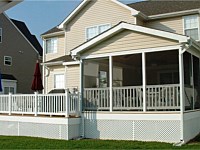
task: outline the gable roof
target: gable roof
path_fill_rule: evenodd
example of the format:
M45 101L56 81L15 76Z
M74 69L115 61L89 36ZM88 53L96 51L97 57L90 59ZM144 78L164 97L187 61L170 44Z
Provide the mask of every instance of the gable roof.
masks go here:
M174 33L172 33L164 31L153 29L136 25L123 22L122 22L117 25L113 27L99 35L88 41L75 48L71 51L71 55L74 56L75 56L79 53L92 46L104 40L109 37L113 36L115 34L119 33L121 31L126 29L138 32L152 35L162 37L164 38L178 41L179 43L183 43L188 41L190 38L186 36Z
M32 35L24 22L12 19L10 19L14 24L21 32L27 39L37 51L40 55L41 57L43 53L43 50L35 35Z
M0 13L4 12L5 11L14 6L23 1L24 0L2 0L4 1L1 0L0 3Z
M65 27L63 26L68 22L75 16L77 16L75 15L79 13L78 12L88 4L91 0L84 0L78 5L79 6L75 8L69 16L61 22L61 24L57 27L61 29ZM122 3L117 0L110 0L113 2L126 9L129 10L132 15L136 15L140 13L136 10Z
M58 28L56 25L55 27L54 27L47 31L42 34L41 35L41 36L49 34L58 32L62 32L63 30Z
M170 0L166 1L144 1L128 4L126 5L132 8L142 12L143 13L148 16L162 14L175 12L182 11L190 10L195 9L199 9L200 7L200 1L198 0L187 1L175 0Z

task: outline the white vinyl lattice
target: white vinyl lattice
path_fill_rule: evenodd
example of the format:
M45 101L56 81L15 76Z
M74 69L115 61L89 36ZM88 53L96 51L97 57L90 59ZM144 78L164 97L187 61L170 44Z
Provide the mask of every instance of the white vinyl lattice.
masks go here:
M132 134L133 126L133 121L125 120L124 121L118 120L92 120L86 119L85 122L85 136L86 138L103 139L123 140L132 140L133 138L133 132Z
M81 125L78 124L76 125L70 125L68 126L69 134L68 133L69 137L67 138L72 139L80 137L80 127L79 126Z
M146 120L148 121L135 121L134 124L134 138L135 140L144 141L154 141L169 142L173 143L175 142L179 142L180 140L180 121L166 121L150 121Z

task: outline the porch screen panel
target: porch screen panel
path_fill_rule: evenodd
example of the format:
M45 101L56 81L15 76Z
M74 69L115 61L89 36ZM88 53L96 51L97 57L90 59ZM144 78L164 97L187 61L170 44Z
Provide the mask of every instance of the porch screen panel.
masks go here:
M187 52L186 51L183 55L184 65L184 92L185 98L184 96L185 102L185 108L186 112L188 110L193 110L194 108L194 89L193 91L194 87L193 72L194 68L193 63L193 58L191 54Z
M114 56L113 59L113 110L116 111L142 111L143 96L142 87L142 54L133 54L131 55Z
M109 110L110 105L109 82L109 59L107 58L101 58L97 59L92 59L84 60L83 67L83 78L84 98L84 110L89 110L98 111Z
M193 68L194 74L193 72L194 76L194 109L199 109L200 107L200 71L199 58L195 56L193 56L193 66L194 70Z
M178 50L172 50L168 51L154 52L146 53L146 78L147 82L146 91L146 99L147 111L175 111L180 110L180 98L179 91L180 93L179 80L179 69Z

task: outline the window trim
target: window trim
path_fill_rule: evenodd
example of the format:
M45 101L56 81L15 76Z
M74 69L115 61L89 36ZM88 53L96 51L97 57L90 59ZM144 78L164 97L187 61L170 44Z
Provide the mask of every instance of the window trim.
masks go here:
M87 29L94 27L97 27L98 29L98 34L96 35L99 35L100 34L99 29L100 26L109 25L111 29L112 25L111 23L105 23L107 24L102 24L91 26L85 27L85 41L91 40L87 38Z
M0 30L1 31L0 34L1 32L0 37L0 43L2 43L3 36L2 38L3 34L2 33L3 31L1 27Z
M4 56L4 65L7 66L12 66L12 56ZM5 61L6 63L6 58L10 58L11 62L10 60L11 64L11 65L6 64Z
M57 72L53 74L53 89L64 89L65 87L65 73L63 72ZM56 86L55 82L56 84L55 79L56 79L55 76L57 75L63 75L64 77L64 82L63 80L64 83L63 88L56 88Z
M183 31L183 35L186 35L187 36L185 32L185 31L189 29L197 29L195 28L188 28L186 29L185 26L185 18L191 16L196 16L197 18L198 34L198 40L195 41L200 41L200 22L199 18L200 16L198 14L194 14L192 15L187 15L182 17Z
M45 40L45 54L54 54L58 53L58 37L52 37L54 38L49 38ZM56 40L56 50L53 52L47 52L47 41L50 40L51 40L54 39Z

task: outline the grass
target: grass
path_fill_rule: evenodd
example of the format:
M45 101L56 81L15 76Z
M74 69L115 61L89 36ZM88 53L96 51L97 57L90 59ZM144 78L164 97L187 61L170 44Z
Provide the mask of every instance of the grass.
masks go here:
M0 149L200 149L200 136L195 139L188 144L184 145L181 147L174 147L172 144L155 142L146 142L130 141L100 140L93 140L89 139L79 140L72 140L68 141L62 140L56 140L40 138L27 137L1 136L0 137Z

